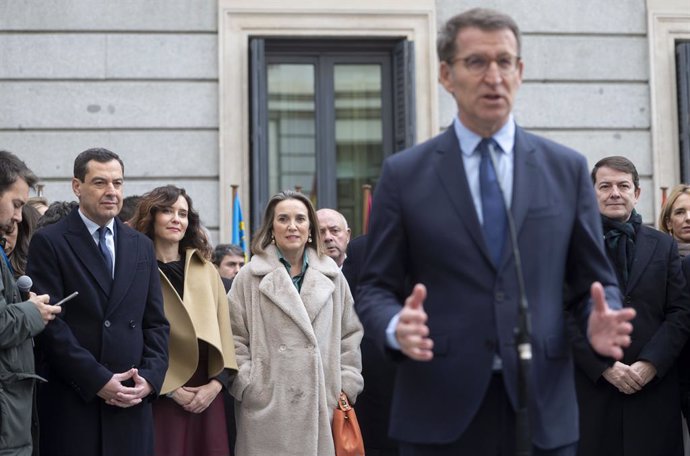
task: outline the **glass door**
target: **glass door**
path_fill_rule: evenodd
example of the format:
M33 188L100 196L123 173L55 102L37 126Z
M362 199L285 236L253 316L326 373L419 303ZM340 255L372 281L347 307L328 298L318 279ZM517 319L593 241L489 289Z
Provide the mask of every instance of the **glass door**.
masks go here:
M379 41L368 42L309 40L253 39L251 44L252 54L252 226L258 226L268 198L280 190L297 189L309 197L317 209L326 207L338 210L346 217L355 236L362 232L363 206L363 184L375 186L384 158L396 151L398 134L394 129L398 119L394 117L397 103L393 99L397 79L392 75L398 41Z
M343 214L348 221L355 236L361 233L363 212L362 207L363 195L362 186L366 184L371 185L379 176L385 148L384 142L383 107L384 102L382 65L377 64L334 64L335 146L336 184L336 209Z

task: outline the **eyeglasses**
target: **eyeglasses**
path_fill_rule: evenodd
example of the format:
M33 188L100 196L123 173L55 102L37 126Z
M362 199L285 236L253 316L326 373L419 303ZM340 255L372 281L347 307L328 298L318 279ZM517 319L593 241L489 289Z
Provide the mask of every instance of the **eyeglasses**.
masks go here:
M473 55L463 58L455 58L449 62L453 66L457 61L461 61L466 69L473 75L478 76L486 73L489 69L492 62L496 62L499 73L505 76L513 74L517 69L521 57L508 54L497 57L494 59L480 55Z

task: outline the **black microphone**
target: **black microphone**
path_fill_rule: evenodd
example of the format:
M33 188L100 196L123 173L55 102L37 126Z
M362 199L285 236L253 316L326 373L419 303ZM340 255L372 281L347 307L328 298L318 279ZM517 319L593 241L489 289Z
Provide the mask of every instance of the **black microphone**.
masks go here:
M514 219L506 201L504 189L498 176L498 171L494 155L494 144L490 141L489 148L489 153L496 175L499 188L504 202L513 254L515 261L515 269L518 283L520 300L519 301L518 325L515 329L515 342L519 361L518 368L518 408L516 412L516 456L530 456L532 452L531 433L529 425L528 404L528 386L527 381L530 377L532 356L531 337L531 324L527 296L525 288L521 258Z
M23 275L18 278L16 283L20 291L21 299L25 301L29 299L30 294L30 290L33 286L33 282L31 278L27 275Z

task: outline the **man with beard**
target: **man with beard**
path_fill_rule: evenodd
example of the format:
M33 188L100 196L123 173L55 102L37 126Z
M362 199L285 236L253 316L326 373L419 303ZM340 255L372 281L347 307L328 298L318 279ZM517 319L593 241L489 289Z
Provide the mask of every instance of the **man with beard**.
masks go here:
M35 185L37 178L25 163L7 151L0 151L0 248L1 259L0 264L0 404L2 404L2 419L0 419L0 454L25 455L32 455L32 400L35 380L40 377L35 376L32 337L42 331L45 325L61 311L61 307L48 305L49 296L30 293L28 299L22 299L13 275L12 269L4 250L5 241L4 234L22 220L22 207L26 204L29 188Z

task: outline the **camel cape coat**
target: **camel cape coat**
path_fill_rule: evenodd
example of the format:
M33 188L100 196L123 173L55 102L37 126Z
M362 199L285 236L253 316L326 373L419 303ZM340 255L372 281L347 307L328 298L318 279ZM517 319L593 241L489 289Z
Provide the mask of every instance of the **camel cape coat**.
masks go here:
M237 370L227 299L222 281L217 270L213 264L203 259L196 249L187 249L186 254L184 280L184 296L182 300L165 275L160 273L165 315L170 324L169 353L169 365L160 394L166 394L185 384L192 376L197 369L199 358L197 339L205 341L209 347L207 371L210 379L219 375L223 369Z
M236 399L237 440L235 456L266 455L297 456L333 456L334 450L331 429L332 414L340 391L344 391L353 403L363 388L360 347L363 330L353 308L353 301L347 284L340 270L332 259L326 256L319 257L313 249L307 247L308 265L299 295L286 269L279 261L276 248L270 245L263 254L255 255L249 264L240 270L229 293L232 325L239 370L230 392Z

